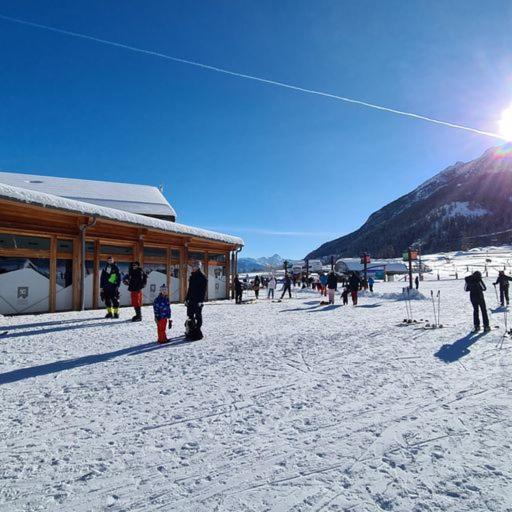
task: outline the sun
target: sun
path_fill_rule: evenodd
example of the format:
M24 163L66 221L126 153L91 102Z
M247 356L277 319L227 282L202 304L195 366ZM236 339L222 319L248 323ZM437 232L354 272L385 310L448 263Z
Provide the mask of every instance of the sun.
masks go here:
M499 134L504 137L508 142L512 141L512 105L506 109L502 112L501 117L499 121Z

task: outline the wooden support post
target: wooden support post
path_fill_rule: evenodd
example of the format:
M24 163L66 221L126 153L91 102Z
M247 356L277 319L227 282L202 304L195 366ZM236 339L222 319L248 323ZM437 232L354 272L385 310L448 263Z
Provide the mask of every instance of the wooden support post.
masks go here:
M188 249L187 245L180 248L180 301L184 303L187 291L187 281L188 283L187 275L188 253Z
M97 309L99 306L99 285L100 273L101 269L98 267L100 266L99 251L100 249L98 240L94 240L94 260L93 264L94 268L93 291L93 295L92 304L93 309Z
M73 254L72 252L73 260L72 258L73 264L72 278L73 286L73 310L80 310L80 301L82 290L81 276L82 264L81 243L80 238L74 238L73 241Z
M230 299L231 286L230 271L231 267L231 263L230 259L231 253L227 251L226 256L226 262L224 270L226 279L226 286L225 295L226 299Z
M208 287L209 264L208 253L208 251L205 251L204 254L203 264L204 266L204 273L206 277L207 281L206 294L206 298L207 302L209 300Z
M50 243L50 263L49 267L50 273L49 288L50 286L49 295L49 309L51 313L55 312L56 308L56 289L57 255L57 240L56 236L52 236Z

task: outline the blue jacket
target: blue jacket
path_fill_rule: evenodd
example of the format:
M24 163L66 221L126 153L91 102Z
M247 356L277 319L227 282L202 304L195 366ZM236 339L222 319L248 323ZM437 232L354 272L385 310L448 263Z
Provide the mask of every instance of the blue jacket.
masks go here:
M319 279L321 284L324 286L327 285L328 281L328 276L326 274L322 274Z
M171 317L171 313L170 302L168 296L161 295L160 293L154 301L153 305L155 318L158 320Z

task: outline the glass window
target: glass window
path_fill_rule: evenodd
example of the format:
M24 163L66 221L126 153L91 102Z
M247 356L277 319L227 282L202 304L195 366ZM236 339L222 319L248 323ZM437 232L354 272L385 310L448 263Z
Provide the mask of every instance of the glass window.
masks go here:
M148 277L146 286L143 291L144 304L151 304L159 294L160 287L165 284L167 286L167 268L165 264L151 263L146 263L144 266L144 270Z
M197 260L203 262L205 257L205 254L201 252L189 252L188 259L189 257L189 261L192 261Z
M224 262L226 261L226 255L224 254L209 254L208 257L209 261Z
M12 234L0 234L0 248L16 249L50 250L50 238L24 236Z
M179 260L180 258L180 251L178 250L171 250L171 259L175 260Z
M133 255L133 247L128 246L128 247L119 246L103 245L101 246L100 247L100 254L105 255Z
M73 259L57 259L56 272L56 310L59 311L71 310L73 307Z
M71 240L62 240L60 238L57 242L57 252L68 253L72 253L73 251L73 241Z
M144 247L144 256L151 257L157 257L165 260L167 256L167 252L165 248L151 247Z
M179 264L175 264L170 266L170 298L171 302L179 302L180 298L180 289L181 285L180 280L180 268Z
M19 314L45 312L49 310L50 274L48 258L32 258L0 257L0 314Z
M95 247L95 246L94 242L90 241L86 241L86 253L94 253Z

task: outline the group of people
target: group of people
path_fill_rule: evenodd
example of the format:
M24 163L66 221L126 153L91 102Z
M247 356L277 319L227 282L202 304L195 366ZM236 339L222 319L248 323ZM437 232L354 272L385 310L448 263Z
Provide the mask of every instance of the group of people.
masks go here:
M143 290L147 283L147 275L138 261L130 263L128 273L123 277L113 257L109 256L106 264L101 273L100 282L100 296L107 309L106 318L119 319L119 289L121 284L127 285L130 294L131 304L136 314L131 318L132 322L138 322L142 321ZM207 278L201 271L199 262L195 261L191 264L192 270L189 281L185 302L187 309L187 320L185 326L186 339L197 340L202 338L201 328L203 323L202 314L203 304L206 298L207 286ZM159 292L153 303L154 318L157 328L157 343L167 343L169 340L167 336L167 329L172 329L171 308L167 285L163 283L160 287Z
M484 294L486 290L486 286L482 279L482 275L480 271L476 271L465 279L465 290L470 293L470 298L473 308L473 314L474 332L478 332L481 328L480 323L480 312L481 314L484 331L490 331L490 324ZM499 271L498 278L492 285L499 286L499 296L500 306L504 307L509 305L509 284L512 279L512 277L506 275L504 271Z
M257 275L249 285L248 276L242 280L237 274L234 279L234 295L236 304L242 304L243 290L250 287L254 292L256 299L259 299L259 293L262 288L267 288L267 299L274 299L277 286L277 278L273 275L267 278L261 277ZM347 277L342 278L341 282L343 289L341 296L344 305L348 305L348 296L351 296L353 305L357 305L359 291L369 289L372 293L375 281L371 276L369 279L362 278L355 272L353 272ZM334 304L339 282L338 277L333 270L327 274L323 273L319 276L311 277L311 289L320 291L318 292L327 297L330 304ZM289 299L292 297L292 287L297 286L298 281L297 277L286 272L283 278L280 299L281 300L288 294Z

